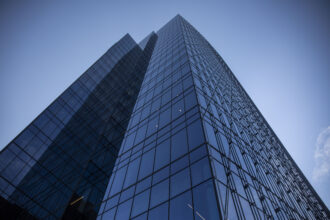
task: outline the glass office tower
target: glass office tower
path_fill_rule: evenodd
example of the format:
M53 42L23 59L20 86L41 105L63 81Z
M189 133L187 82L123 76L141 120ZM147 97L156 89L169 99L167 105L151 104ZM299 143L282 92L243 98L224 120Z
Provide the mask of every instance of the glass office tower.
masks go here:
M329 211L299 169L228 67L209 43L188 22L178 15L156 33L151 33L139 45L127 34L106 53L0 153L0 187L2 212L20 219L150 219L330 219Z
M1 196L0 205L0 219L34 219L95 219L117 156L140 87L157 38L156 34L151 34L145 41L143 47L138 45L129 35L125 36L111 48L43 112L20 134L0 153L0 192Z

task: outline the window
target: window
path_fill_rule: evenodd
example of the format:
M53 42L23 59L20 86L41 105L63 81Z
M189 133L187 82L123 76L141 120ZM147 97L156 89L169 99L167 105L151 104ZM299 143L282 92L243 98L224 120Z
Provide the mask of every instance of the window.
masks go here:
M131 216L133 217L141 213L142 213L147 210L149 201L149 198L150 190L146 190L140 194L136 196L135 196L133 204L132 212Z
M244 197L246 197L244 189L242 183L241 179L234 173L232 173L233 180L234 180L237 192L239 194Z
M173 120L182 115L185 112L183 100L182 98L181 100L172 105L172 120Z
M119 200L119 194L113 197L107 201L105 206L105 210L107 210L117 205L117 204Z
M159 124L159 128L163 127L165 125L170 122L171 118L170 114L171 114L170 110L172 109L169 108L167 109L160 114Z
M158 110L160 106L161 100L159 99L154 99L152 104L151 113L153 113L153 112Z
M188 126L188 137L189 149L191 150L195 148L204 142L204 136L200 120L197 120Z
M170 144L169 140L167 140L163 142L158 146L156 147L156 151L155 166L155 170L157 170L162 167L168 164L170 160Z
M134 132L132 133L126 137L125 145L123 149L123 153L124 152L130 149L133 145L136 133L137 132Z
M158 127L158 117L153 118L150 122L149 120L147 134L146 136L148 136L157 131Z
M189 161L188 156L189 155L185 156L179 159L171 164L171 174L175 173L180 170L188 166L189 165Z
M179 84L175 85L172 89L172 98L174 98L180 94L181 92L182 94L182 86L181 81Z
M218 180L225 184L227 184L227 178L225 169L223 165L218 162L214 160L213 159L214 163L216 176Z
M232 195L227 189L227 192L229 192L228 202L228 206L227 219L237 219L237 213L235 208L234 203L232 196Z
M193 186L194 186L211 177L211 174L209 164L209 160L207 157L203 159L192 165L191 168L192 182Z
M254 219L254 217L252 213L251 208L248 201L240 197L239 197L241 202L243 213L244 211L245 219Z
M131 218L134 220L147 220L147 213L145 213L135 218ZM104 219L103 218L103 220L104 220ZM107 220L107 219L106 218L106 220Z
M119 205L117 210L116 219L129 219L129 215L130 213L131 212L127 211L131 209L132 202L132 199L129 200ZM103 217L103 219L109 219L104 217Z
M139 180L150 174L152 174L151 173L153 169L154 155L155 149L149 151L144 154L143 154L141 163L140 167L139 176Z
M221 141L223 148L222 152L227 155L229 154L229 145L226 137L221 133L219 133Z
M153 186L151 190L151 197L150 206L151 208L167 200L168 199L169 181L168 179L158 184Z
M171 97L171 90L169 89L163 94L162 99L162 105L163 105L170 101Z
M168 166L163 169L157 172L153 175L153 184L155 184L163 180L169 176L169 166Z
M188 110L197 104L197 102L196 97L194 92L193 92L189 93L189 94L185 96L185 108Z
M145 179L137 184L136 191L135 193L137 194L142 191L150 187L151 185L151 177L149 177Z
M218 147L215 136L213 127L207 123L205 121L205 125L207 136L207 137L209 144L216 148L217 150L218 148Z
M129 164L128 168L124 185L124 189L125 188L132 184L136 181L138 173L139 163L140 165L140 159L141 159L140 157L136 159Z
M110 195L111 196L115 194L121 190L122 188L122 187L124 180L125 175L127 168L127 166L126 166L122 168L118 170L117 170L114 181L113 182L111 190Z
M190 188L190 175L189 168L187 168L183 170L176 174L171 177L171 197L172 197Z
M192 207L192 200L191 191L189 191L175 198L170 201L170 219L173 220L193 219L193 211L191 207Z
M112 209L111 210L106 212L102 215L102 219L109 220L107 219L111 220L114 219L115 214L116 210L116 208Z
M189 77L183 80L183 86L185 90L188 88L193 85L193 81L191 76L189 76Z
M188 152L187 139L186 133L186 129L184 129L172 136L171 141L172 146L171 147L171 159L172 161L176 159L184 154Z
M210 180L193 189L194 205L194 210L196 214L197 215L204 218L204 219L211 220L213 219L216 220L220 219L219 214L219 212L217 206L217 201L216 201L214 189L213 184L211 180Z
M168 203L165 203L149 211L149 214L148 219L153 220L167 220L168 218Z
M206 146L204 145L202 146L197 149L196 149L190 153L190 162L192 163L198 160L207 155Z
M122 202L132 197L133 197L135 189L135 185L133 185L133 186L129 188L122 192L120 198L120 202Z
M206 109L207 107L205 99L205 97L199 93L197 93L197 94L199 101L200 105Z
M141 127L139 127L139 130L138 128L134 143L135 145L142 141L145 137L147 126L147 124L145 124Z

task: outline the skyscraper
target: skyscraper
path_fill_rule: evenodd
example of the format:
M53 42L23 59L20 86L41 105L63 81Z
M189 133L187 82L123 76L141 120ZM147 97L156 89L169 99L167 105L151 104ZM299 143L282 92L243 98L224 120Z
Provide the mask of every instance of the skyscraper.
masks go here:
M112 47L2 151L0 157L0 175L1 213L19 219L148 219L330 219L329 211L297 166L221 57L196 29L178 15L156 33L152 32L139 45L127 34Z

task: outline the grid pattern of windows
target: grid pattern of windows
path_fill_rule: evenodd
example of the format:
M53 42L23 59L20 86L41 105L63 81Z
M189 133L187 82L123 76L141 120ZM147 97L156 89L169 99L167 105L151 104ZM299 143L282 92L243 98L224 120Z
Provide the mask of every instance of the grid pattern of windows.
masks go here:
M122 146L114 168L99 214L99 219L169 219L189 219L202 217L208 219L219 219L219 211L217 206L215 190L207 148L204 135L201 117L201 113L199 109L190 66L182 32L181 20L176 17L157 32L158 39L136 102ZM130 209L121 209L126 206Z
M143 51L128 34L107 52L57 99L1 152L0 161L1 167L0 188L1 196L36 217L43 219L69 218L78 215L95 218L115 162L128 123L128 119L132 111L157 37L154 35L147 39L148 43ZM20 214L16 214L18 218L23 218Z
M158 40L134 108L124 140L99 213L99 219L274 219L326 219L328 214L327 209L301 173L253 103L222 59L205 39L187 22L182 17L177 16L157 32Z
M187 22L182 19L184 37L191 66L202 119L211 158L212 169L215 179L220 210L224 219L325 219L330 216L326 207L310 185L254 104L223 60L202 35Z
M112 47L2 151L0 155L0 206L6 200L22 209L19 219L28 213L40 219L98 219L102 220L183 219L209 220L216 219L330 219L329 211L308 182L224 61L198 31L178 14L156 33L152 32L137 45L128 34Z

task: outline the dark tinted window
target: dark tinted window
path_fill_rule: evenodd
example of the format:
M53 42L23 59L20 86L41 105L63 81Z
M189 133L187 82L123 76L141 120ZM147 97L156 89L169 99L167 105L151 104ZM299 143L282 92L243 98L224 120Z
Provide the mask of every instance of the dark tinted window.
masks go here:
M173 220L193 219L192 201L191 192L189 191L175 198L170 201L170 219Z
M187 168L183 170L176 174L171 177L171 197L172 197L190 188L190 175L189 168Z
M195 211L199 213L204 219L212 220L216 220L220 219L219 214L219 212L217 206L217 201L216 201L214 189L213 184L211 180L210 180L193 189L194 205Z

